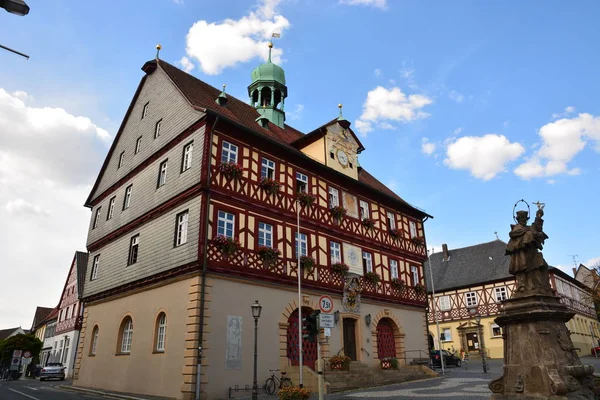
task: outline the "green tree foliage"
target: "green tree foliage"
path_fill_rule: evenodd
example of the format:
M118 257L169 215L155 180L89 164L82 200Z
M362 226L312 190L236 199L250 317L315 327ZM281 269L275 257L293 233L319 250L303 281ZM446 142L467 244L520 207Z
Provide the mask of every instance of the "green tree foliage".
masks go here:
M40 352L43 346L42 342L32 334L17 334L19 335L12 336L4 340L0 341L0 363L9 363L14 350L28 350L32 353L33 361L37 360Z

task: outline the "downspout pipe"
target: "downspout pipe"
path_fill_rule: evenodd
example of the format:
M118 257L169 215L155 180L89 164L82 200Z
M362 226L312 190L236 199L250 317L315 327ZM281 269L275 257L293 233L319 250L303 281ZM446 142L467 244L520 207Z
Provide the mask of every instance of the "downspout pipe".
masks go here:
M204 331L203 331L205 315L204 309L205 305L206 278L207 266L207 253L208 239L209 217L209 211L211 194L210 190L211 172L211 166L213 135L214 130L219 120L220 116L217 114L210 132L210 138L208 144L208 167L206 185L207 190L205 224L204 234L203 255L201 278L200 318L200 329L198 351L197 371L196 375L195 400L200 400L201 388L201 380L202 350Z

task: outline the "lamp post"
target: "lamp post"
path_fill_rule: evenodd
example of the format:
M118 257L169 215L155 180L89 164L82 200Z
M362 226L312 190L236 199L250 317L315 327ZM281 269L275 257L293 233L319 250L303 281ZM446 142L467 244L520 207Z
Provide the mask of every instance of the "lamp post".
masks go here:
M480 352L482 360L483 373L488 373L487 367L485 351L485 345L483 331L483 327L481 324L481 316L477 311L476 307L468 309L470 313L475 316L475 320L477 324L477 333L479 338L480 344Z
M254 364L253 379L253 383L252 400L258 400L257 371L257 334L258 320L261 313L262 308L257 299L254 304L251 305L252 315L254 319L255 324L254 347Z

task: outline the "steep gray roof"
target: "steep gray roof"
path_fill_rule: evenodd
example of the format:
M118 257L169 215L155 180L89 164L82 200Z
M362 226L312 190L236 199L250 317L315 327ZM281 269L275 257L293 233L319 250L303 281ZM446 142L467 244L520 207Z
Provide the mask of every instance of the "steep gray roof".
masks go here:
M19 327L15 327L17 328L12 328L0 330L0 340L3 340L9 337L15 333L16 331L23 330Z
M84 252L76 251L76 259L77 279L77 283L78 295L80 299L82 297L87 268L88 258L88 253Z
M431 281L429 269L429 260L432 269L436 293L450 289L478 285L487 282L491 282L513 277L509 272L510 257L505 254L506 243L500 240L494 241L457 249L449 249L449 261L443 261L443 252L432 254L425 264L426 279L428 292L431 292Z

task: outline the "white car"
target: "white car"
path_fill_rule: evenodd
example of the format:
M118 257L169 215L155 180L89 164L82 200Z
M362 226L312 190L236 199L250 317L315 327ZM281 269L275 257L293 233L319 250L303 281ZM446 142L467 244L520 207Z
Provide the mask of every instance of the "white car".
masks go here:
M55 363L51 362L46 365L41 371L40 376L40 381L43 381L47 379L53 378L57 378L61 380L65 380L65 371L66 367L63 366L62 363Z

